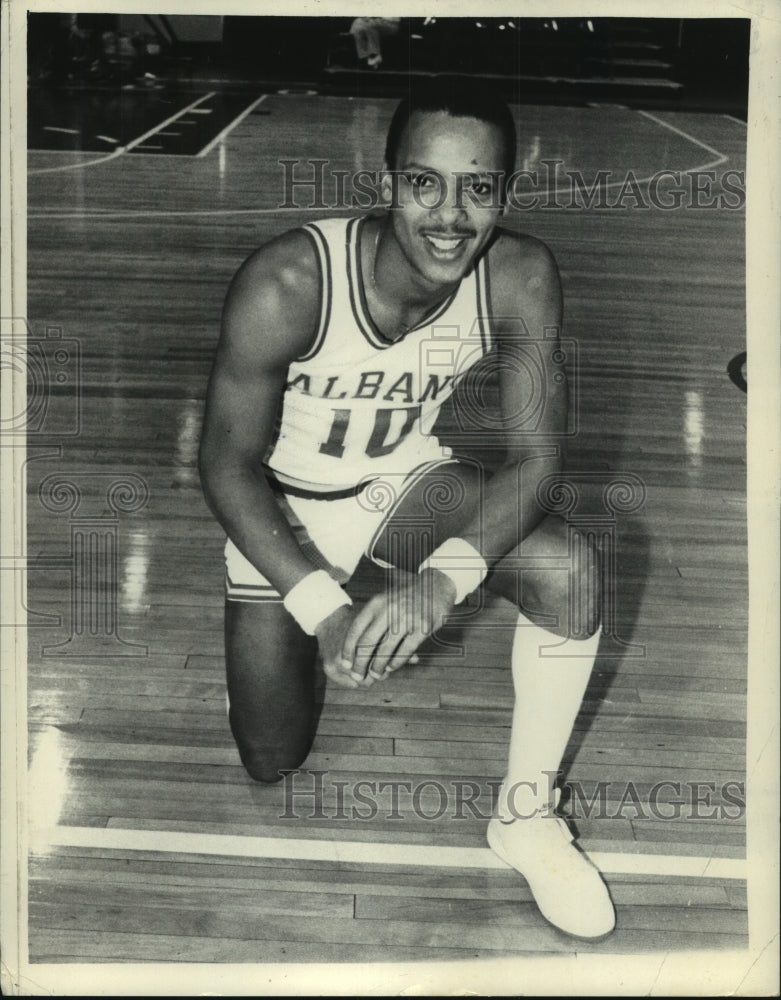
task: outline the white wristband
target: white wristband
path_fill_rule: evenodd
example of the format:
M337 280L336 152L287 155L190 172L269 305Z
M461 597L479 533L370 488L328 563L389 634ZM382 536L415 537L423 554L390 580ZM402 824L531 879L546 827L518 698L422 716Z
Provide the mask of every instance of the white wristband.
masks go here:
M348 595L330 575L323 570L316 570L305 577L288 592L283 601L284 607L293 617L306 634L313 636L318 625L338 608L342 606L352 605L352 601Z
M419 573L427 569L437 569L449 577L456 587L456 605L483 582L488 572L487 564L481 554L468 542L462 538L454 537L447 540L435 550L419 567Z

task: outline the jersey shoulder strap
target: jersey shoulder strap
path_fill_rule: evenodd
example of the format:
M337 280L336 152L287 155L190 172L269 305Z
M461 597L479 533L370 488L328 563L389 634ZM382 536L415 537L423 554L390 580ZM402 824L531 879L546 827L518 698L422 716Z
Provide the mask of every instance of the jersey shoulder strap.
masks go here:
M476 294L476 305L479 328L483 351L486 355L491 349L494 342L491 329L491 309L489 265L489 256L486 251L478 258L474 270Z
M358 220L354 218L333 218L308 223L301 228L311 239L318 257L320 276L320 292L321 310L316 335L308 351L297 360L301 362L311 360L321 349L331 324L336 320L341 328L344 324L343 310L350 299L350 284L348 276L348 263L350 255L350 245Z

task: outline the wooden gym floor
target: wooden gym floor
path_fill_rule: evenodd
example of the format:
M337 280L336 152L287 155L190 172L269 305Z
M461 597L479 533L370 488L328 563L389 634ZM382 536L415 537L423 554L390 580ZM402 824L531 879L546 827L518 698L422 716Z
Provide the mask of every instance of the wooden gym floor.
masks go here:
M31 962L269 962L411 961L590 952L608 954L747 947L744 808L747 591L745 500L745 396L726 374L727 363L744 349L744 218L733 194L719 209L638 207L512 211L507 223L548 241L563 271L569 360L578 403L576 432L569 443L571 468L644 486L644 503L615 516L615 613L566 757L567 786L581 842L600 862L618 908L618 930L605 944L576 945L543 923L522 880L488 852L484 837L491 782L502 777L512 705L508 659L512 614L498 604L488 607L482 625L449 629L449 647L430 645L420 665L364 692L325 687L317 740L295 791L322 780L322 796L287 799L283 786L257 787L242 772L226 721L223 678L221 533L200 493L195 460L204 396L226 286L242 259L268 237L327 212L282 208L282 159L328 158L330 169L377 168L393 101L276 94L230 106L226 127L172 151L155 134L196 129L215 105L205 94L162 100L116 143L30 150L28 192L29 323L61 385L53 380L27 453L30 776L29 953ZM590 107L517 107L523 167L542 171L547 159L592 177L608 169L613 199L630 169L647 194L647 179L662 169L716 171L715 196L724 170L744 170L745 124L726 116ZM374 569L361 568L352 587L359 597L377 582ZM82 536L93 540L92 578L77 557ZM476 788L475 809L456 809L456 789ZM582 796L597 802L589 817Z

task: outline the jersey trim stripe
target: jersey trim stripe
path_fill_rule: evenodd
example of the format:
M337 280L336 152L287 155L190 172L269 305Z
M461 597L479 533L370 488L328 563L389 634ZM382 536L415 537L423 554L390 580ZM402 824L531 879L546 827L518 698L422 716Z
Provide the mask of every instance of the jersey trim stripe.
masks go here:
M346 232L347 281L351 311L358 327L365 338L371 345L378 349L384 349L392 344L375 327L368 314L368 308L362 283L359 276L361 267L360 254L360 242L358 238L359 229L362 219L354 219L349 222Z
M304 486L293 482L282 474L278 474L265 464L263 470L272 491L304 499L336 500L357 496L367 488L373 480L367 479L363 480L354 486L337 489L320 488Z
M490 293L488 259L487 253L480 260L476 269L477 309L480 332L484 354L488 354L491 348L490 315Z
M319 266L319 275L321 308L318 329L313 343L308 352L297 359L298 363L310 360L318 353L322 346L329 325L333 295L331 266L329 249L325 237L316 225L310 223L301 228L312 241L316 252Z
M462 286L461 282L452 293L430 313L423 316L420 321L395 340L387 338L374 323L369 310L361 273L361 256L360 251L364 225L368 217L352 219L347 228L347 265L349 296L353 315L360 330L371 345L380 350L384 350L397 344L415 332L433 323L450 308Z

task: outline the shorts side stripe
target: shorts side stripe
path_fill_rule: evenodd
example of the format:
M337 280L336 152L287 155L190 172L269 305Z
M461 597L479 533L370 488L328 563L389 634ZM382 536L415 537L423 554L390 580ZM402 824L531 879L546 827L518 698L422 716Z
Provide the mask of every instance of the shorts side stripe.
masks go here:
M425 475L444 465L451 464L458 464L458 458L444 457L440 459L428 460L410 471L405 480L402 489L389 510L376 530L365 552L366 557L382 568L392 568L389 564L374 555L374 549L384 529L416 482Z
M278 591L270 584L239 584L232 581L226 568L225 575L226 598L230 600L259 603L264 602L280 602L282 598Z

